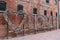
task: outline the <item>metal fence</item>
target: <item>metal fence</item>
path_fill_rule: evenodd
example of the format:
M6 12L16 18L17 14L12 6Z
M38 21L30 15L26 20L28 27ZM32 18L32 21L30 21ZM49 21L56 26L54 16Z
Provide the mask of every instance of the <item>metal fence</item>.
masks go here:
M50 31L56 29L57 29L57 23L58 19L57 21L57 16L46 16L38 14L31 14L29 15L22 11L17 12L13 11L15 12L9 11L5 12L4 11L3 15L7 24L7 36L6 37L8 38L13 37L22 36L30 34L34 34L43 32ZM19 23L19 24L15 29L15 24L14 24L9 20L8 13L12 13L16 14L16 18L18 15L22 15L23 17L21 23ZM28 24L27 25L27 26L24 25ZM11 28L11 30L8 29ZM25 23L26 22L28 23Z

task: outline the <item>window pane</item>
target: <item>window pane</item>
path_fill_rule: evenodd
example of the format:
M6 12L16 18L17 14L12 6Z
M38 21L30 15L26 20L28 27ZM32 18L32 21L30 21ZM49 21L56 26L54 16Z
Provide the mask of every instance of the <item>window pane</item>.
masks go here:
M47 12L48 11L44 10L44 14L46 17L47 13Z
M52 10L51 12L51 16L53 16Z
M49 0L46 0L46 3L49 3Z
M23 10L23 5L18 5L18 11L21 10Z
M2 1L0 1L0 11L5 11L6 9L6 2Z
M33 8L33 13L36 14L37 14L37 8Z
M57 17L57 12L56 15Z

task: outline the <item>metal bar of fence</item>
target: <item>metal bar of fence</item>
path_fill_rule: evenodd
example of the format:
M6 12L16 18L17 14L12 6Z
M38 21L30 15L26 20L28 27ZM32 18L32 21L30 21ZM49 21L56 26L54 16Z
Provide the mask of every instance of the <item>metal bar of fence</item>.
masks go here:
M9 31L8 28L9 30L8 26L8 22L6 22L7 26L7 40L8 38Z
M6 36L8 40L8 22L6 21L7 28L6 32L7 30ZM3 12L6 13L7 13L7 11Z
M56 17L54 16L51 17L50 15L49 20L50 20L49 23L50 26L47 27L50 27L48 28L53 27L53 17ZM43 15L41 19L43 20L43 24L42 22L43 26L47 24L45 22L47 21L45 19L48 17L43 17ZM37 20L36 18L35 20ZM56 20L57 20L57 19L56 18Z
M38 18L38 16L40 16L42 20L43 23L42 24L43 26L46 27L46 18L48 18L46 16L43 16L43 15L42 16L38 14L32 14L32 16L34 16L34 29L35 29L35 33L37 33L37 18ZM54 24L52 22L53 22L53 18L52 17L54 17L54 16L51 17L51 16L49 18L51 18L51 20L49 21L50 22L49 25L50 25L49 27ZM7 39L8 39L8 35L9 33L8 32L9 30L8 30L8 22L7 22ZM24 36L24 24L23 24L23 36ZM57 22L57 19L56 19L56 22ZM30 17L31 15L29 15ZM31 19L28 19L31 20ZM23 16L24 17L24 15ZM51 25L50 24L51 23ZM38 15L38 16L37 15ZM30 26L30 25L29 25ZM41 27L42 27L42 26ZM52 26L53 27L53 26Z
M38 15L34 14L34 23L35 33L37 33L37 25L36 24L37 20L37 16Z
M23 25L23 37L24 35L24 23ZM24 18L24 15L23 16Z
M6 21L7 28L6 32L7 30L6 36L8 40L8 33L9 35L8 31L9 32L8 22ZM6 11L4 12L2 13L4 14L8 12Z
M36 34L37 33L37 18L38 18L38 16L40 16L42 20L42 23L41 23L43 26L40 26L40 27L43 27L43 28L46 27L46 19L48 18L46 16L40 15L39 14L32 14L28 16L34 16L34 29ZM51 16L49 17L50 19L48 23L50 24L48 25L49 28L52 26L53 27L53 18L54 18L54 16L51 17ZM8 27L9 25L8 25L8 22L5 23L7 24L7 39L8 39L9 30L8 30L9 28ZM57 25L57 29L58 29L58 25L57 25L58 24L58 20L56 16L56 23L57 23L56 25ZM24 24L23 24L23 36L26 34L24 33ZM29 27L31 27L31 25L29 24ZM14 12L14 13L17 13L17 12ZM31 21L31 19L29 19ZM23 16L24 17L24 15ZM30 18L30 17L29 17ZM43 27L44 26L44 27ZM52 29L51 30L52 30Z
M53 17L52 16L48 17L50 18L49 24L51 28L53 25Z

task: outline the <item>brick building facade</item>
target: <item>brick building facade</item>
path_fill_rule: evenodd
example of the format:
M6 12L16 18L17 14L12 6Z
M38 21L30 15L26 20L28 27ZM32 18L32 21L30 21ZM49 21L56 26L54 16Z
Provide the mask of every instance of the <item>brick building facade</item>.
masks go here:
M45 15L48 16L48 17L52 15L52 16L57 16L57 13L58 11L57 11L57 3L56 0L45 0L43 1L43 0L1 0L1 1L6 2L6 10L10 8L10 9L13 9L13 11L23 10L27 15L34 14L34 12L33 12L35 10L36 13L40 15ZM0 25L2 25L2 26L0 26L0 38L1 36L5 36L7 31L6 31L7 30L7 26L2 13L0 14L0 18L2 18L0 19L1 22L0 22ZM22 16L18 16L18 18L16 18L16 15L14 15L14 13L9 13L9 19L10 19L10 21L15 24L16 27L19 24L19 22L21 22ZM25 24L24 25L26 29L29 26L27 25L28 23L27 21L29 20L27 18ZM33 20L33 17L31 17L31 24L35 23L33 22L34 20ZM20 9L19 9L19 6L20 6ZM53 21L53 23L56 21ZM3 28L4 30L2 30ZM43 13L46 12L46 13ZM53 19L54 20L54 19ZM6 26L6 27L5 26ZM5 32L4 31L5 31ZM5 33L5 34L4 34Z

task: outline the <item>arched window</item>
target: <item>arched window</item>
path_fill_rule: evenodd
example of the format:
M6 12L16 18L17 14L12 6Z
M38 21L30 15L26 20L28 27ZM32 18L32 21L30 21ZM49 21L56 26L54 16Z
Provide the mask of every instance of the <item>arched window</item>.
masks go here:
M6 9L6 2L2 1L0 1L0 11L5 11Z
M33 13L36 14L37 14L37 8L33 8Z
M18 5L17 8L18 12L20 10L23 10L23 5Z

